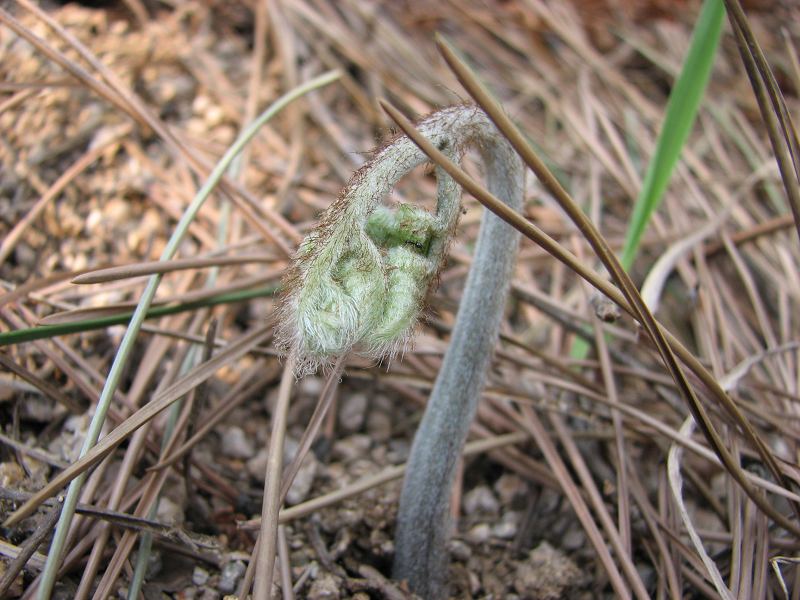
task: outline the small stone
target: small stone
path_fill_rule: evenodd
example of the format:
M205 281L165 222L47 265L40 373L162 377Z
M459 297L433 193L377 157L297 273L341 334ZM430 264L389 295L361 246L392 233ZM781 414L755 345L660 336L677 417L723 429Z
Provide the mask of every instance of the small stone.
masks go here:
M183 508L166 496L162 496L159 500L157 511L157 520L160 522L170 526L179 526L183 524L185 519L185 516Z
M290 487L286 497L287 504L292 505L298 504L306 499L310 492L317 472L319 463L313 453L309 452L304 458Z
M209 572L202 568L203 567L196 566L193 571L192 578L192 582L194 585L201 586L206 584L210 576Z
M336 578L333 575L325 573L316 579L309 590L307 598L310 600L339 600L341 596L340 586Z
M561 537L560 544L561 548L568 551L575 551L585 546L586 542L586 536L582 529L575 527L576 528L571 528Z
M496 538L508 540L508 539L512 539L516 536L518 529L516 523L510 522L502 522L492 527L492 536Z
M149 552L147 559L147 565L145 573L146 580L150 580L156 577L161 573L163 565L162 555L161 551L154 548Z
M21 482L25 479L26 474L23 468L14 461L0 463L0 487L12 489L16 489Z
M266 467L269 454L267 448L261 448L253 458L249 459L246 463L246 468L249 474L256 480L263 484L265 479Z
M298 389L299 395L315 398L319 398L325 385L325 382L321 377L309 376L302 379L298 384Z
M489 525L485 523L482 523L475 526L467 532L466 537L470 542L478 544L486 542L490 537L491 533L491 529Z
M230 426L224 433L222 437L222 453L229 458L248 459L252 458L255 454L255 450L251 440L239 426Z
M356 432L363 426L368 402L367 395L362 393L353 393L344 398L341 403L338 416L338 423L344 434L351 434Z
M335 442L333 448L333 454L335 458L348 461L367 456L372 443L370 436L361 434L355 434Z
M14 250L15 259L18 265L30 267L36 264L36 258L37 260L36 252L28 245L24 243L18 243Z
M243 561L237 560L226 563L223 567L220 576L218 587L219 590L226 594L231 593L235 590L239 580L244 574L246 570L246 567Z
M465 514L472 515L477 513L486 514L496 514L499 510L499 502L487 485L481 485L469 491L465 496L463 500L463 506Z
M640 576L645 587L651 589L655 588L658 575L655 569L649 564L641 562L636 562L636 568Z
M56 412L57 406L54 401L48 397L44 397L37 394L28 396L20 405L21 409L19 416L25 420L30 420L42 423L46 423L54 420Z
M472 555L472 552L469 545L460 540L454 539L450 541L449 546L450 553L453 559L462 563L466 563Z
M367 429L374 440L381 442L388 440L391 437L393 425L392 419L388 413L377 410L372 410L367 417Z
M503 505L510 505L516 497L523 495L527 492L527 484L522 478L515 474L507 473L502 475L494 484L494 490L500 501Z
M468 571L469 583L470 590L473 596L476 596L479 592L481 590L482 584L478 576L479 575L472 570Z
M410 451L410 444L407 440L400 438L396 438L389 441L388 447L388 451L386 455L387 460L392 464L399 464L407 462Z
M530 552L528 560L519 564L514 582L514 588L518 593L527 598L534 598L540 600L555 600L559 598L569 597L569 590L580 584L582 577L581 571L571 559L561 552L551 546L546 542L542 542L539 546Z
M91 416L87 414L68 417L65 422L61 434L52 441L48 446L48 451L53 455L67 462L73 462L77 461L84 443L85 435Z

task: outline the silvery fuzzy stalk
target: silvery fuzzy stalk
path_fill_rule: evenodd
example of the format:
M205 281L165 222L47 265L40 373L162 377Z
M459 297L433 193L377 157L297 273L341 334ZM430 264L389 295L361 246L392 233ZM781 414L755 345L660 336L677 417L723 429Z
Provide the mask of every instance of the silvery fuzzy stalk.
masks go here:
M402 176L429 159L406 136L390 142L355 174L338 199L323 215L320 226L303 242L288 281L281 338L286 346L298 352L298 375L330 362L337 356L354 351L377 359L395 353L410 337L426 295L444 261L449 238L453 235L460 210L460 189L448 175L437 168L438 194L437 215L403 204L395 212L379 205ZM467 280L451 341L412 448L400 501L396 538L394 577L407 580L412 590L428 600L446 596L447 544L450 535L449 500L456 466L475 412L498 333L518 243L518 232L487 211L483 218L472 267ZM457 106L434 113L417 124L420 132L454 160L460 160L468 147L476 147L485 163L488 188L515 210L521 210L523 193L523 163L485 114L475 106Z
M395 541L394 578L408 580L412 590L423 598L434 600L447 597L448 542L450 535L450 497L456 467L475 413L499 331L518 244L518 233L492 213L484 211L472 268L469 273L449 346L412 446L401 495ZM482 112L481 135L478 146L486 166L487 188L514 209L521 210L523 195L523 169L519 157Z

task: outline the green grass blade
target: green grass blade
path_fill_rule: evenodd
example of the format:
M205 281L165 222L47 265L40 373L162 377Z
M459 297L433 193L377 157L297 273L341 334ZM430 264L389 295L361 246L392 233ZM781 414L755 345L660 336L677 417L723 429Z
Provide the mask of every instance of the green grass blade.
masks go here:
M125 311L117 314L104 317L59 324L41 326L0 333L0 347L10 345L75 333L80 333L104 328L116 325L124 325L129 323L134 312ZM273 295L279 289L276 285L256 288L251 290L232 292L210 297L205 299L165 306L152 307L146 312L145 319L151 319L212 306L246 301L251 299Z
M709 79L720 37L725 13L723 0L705 0L692 36L690 47L681 72L670 94L665 117L653 157L649 163L642 188L633 211L621 257L621 263L626 270L630 268L636 256L641 238L653 212L658 206L693 125Z

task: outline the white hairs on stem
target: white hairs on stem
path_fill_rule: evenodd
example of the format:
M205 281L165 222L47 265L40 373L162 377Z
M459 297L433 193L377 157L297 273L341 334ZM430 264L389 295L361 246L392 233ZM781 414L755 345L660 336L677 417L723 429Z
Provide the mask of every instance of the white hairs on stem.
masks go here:
M296 374L300 376L332 363L336 357L352 351L377 360L395 355L410 338L423 307L425 297L443 263L448 242L456 225L460 204L460 187L445 173L437 168L437 212L434 216L421 209L402 203L394 212L380 204L403 176L429 159L406 136L400 136L391 141L355 173L339 197L323 214L318 225L302 243L286 281L286 292L282 301L278 340L285 351L293 349L297 352ZM460 161L466 148L472 145L483 151L490 147L495 151L502 137L485 114L475 106L456 106L436 112L418 122L419 131L453 160Z

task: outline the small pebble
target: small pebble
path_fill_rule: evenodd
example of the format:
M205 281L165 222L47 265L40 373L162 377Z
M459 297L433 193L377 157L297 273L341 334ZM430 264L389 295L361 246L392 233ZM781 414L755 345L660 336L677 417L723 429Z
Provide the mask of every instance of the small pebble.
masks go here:
M496 514L499 510L499 502L487 485L481 485L471 490L464 496L463 503L464 512L468 515L473 515L477 513L486 514Z
M636 564L636 568L646 588L652 589L655 587L658 575L652 565L646 563L638 562Z
M514 589L524 597L529 597L544 600L554 600L560 598L570 597L569 590L579 585L582 580L582 572L570 558L546 542L542 542L538 547L531 551L527 560L520 563L514 580Z
M230 426L224 433L222 437L222 453L229 458L248 459L252 458L255 454L255 450L251 439L245 433L242 428L235 426Z
M337 600L341 597L340 586L336 578L332 575L327 573L322 575L314 581L306 597L310 600Z
M299 395L315 398L319 398L325 385L325 382L321 377L309 376L302 379L298 384L298 389Z
M333 448L333 454L335 458L348 461L367 456L372 443L370 436L361 434L355 434L335 442Z
M268 458L268 451L266 448L262 448L257 452L255 456L246 461L246 468L249 474L256 480L263 484L265 479L265 475Z
M219 580L218 589L224 593L230 593L234 591L240 578L245 574L246 567L243 561L236 560L226 563L222 569Z
M163 564L161 551L156 549L152 549L148 556L148 558L145 576L147 580L157 577L162 571Z
M342 399L338 416L338 424L344 434L351 434L357 432L364 424L368 401L366 394L360 393L352 393Z
M14 256L18 265L30 267L36 264L37 258L36 252L28 245L24 243L18 243L14 250Z
M467 532L466 537L470 542L478 544L486 542L490 537L491 533L491 529L489 525L485 523L482 523L475 526Z
M519 530L519 523L521 519L521 513L517 511L505 511L502 516L500 522L495 522L492 527L492 537L505 540L510 540L516 537Z
M582 529L578 528L571 528L561 537L560 544L561 548L568 551L575 551L584 547L586 543L586 536Z
M525 494L527 490L527 485L522 478L514 474L507 473L500 476L493 486L495 492L503 505L510 505L516 497Z
M374 440L381 442L388 440L391 437L393 425L392 419L388 413L377 410L371 410L367 418L367 429Z
M470 590L473 596L476 596L482 588L482 584L478 576L478 574L471 570L468 573Z
M185 519L185 516L183 508L166 496L162 496L159 500L157 511L157 520L160 522L170 526L179 526L183 524Z
M194 585L201 586L207 583L210 576L209 572L202 568L203 567L196 566L193 571L192 578L192 582Z
M306 499L310 492L317 472L319 464L313 453L309 452L303 460L288 492L286 498L287 504L292 505L298 504Z
M472 555L472 552L469 545L460 540L454 539L449 544L449 548L452 558L459 562L466 563Z
M518 528L516 523L504 521L492 527L492 536L496 538L508 540L508 539L512 539L517 535Z
M399 464L407 461L410 450L410 444L406 439L396 438L389 441L388 450L386 457L391 464Z
M15 461L10 461L6 462L0 463L0 487L14 489L25 479L26 474L23 468Z

